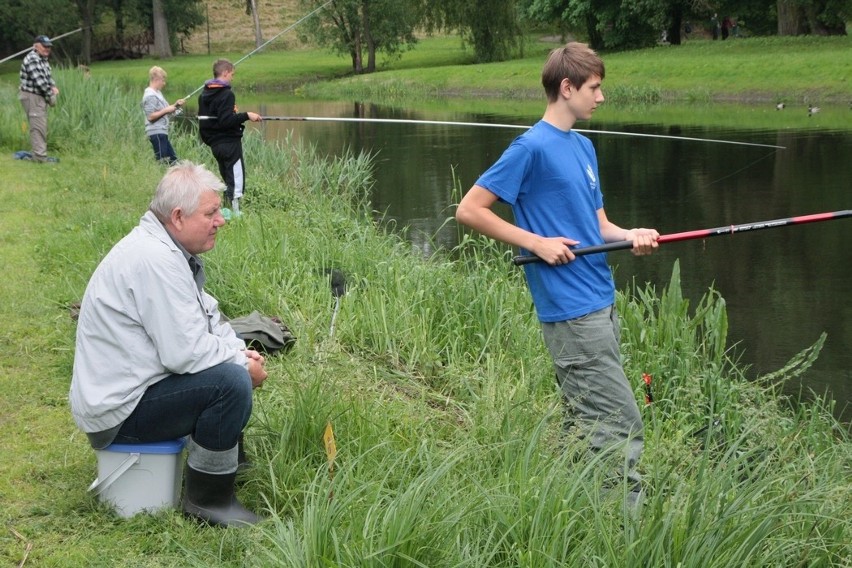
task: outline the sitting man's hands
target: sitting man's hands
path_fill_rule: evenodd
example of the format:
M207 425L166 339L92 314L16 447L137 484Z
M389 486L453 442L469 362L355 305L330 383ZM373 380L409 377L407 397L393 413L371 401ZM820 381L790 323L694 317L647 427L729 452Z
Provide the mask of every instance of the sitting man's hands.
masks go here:
M263 356L258 352L252 349L248 349L244 351L247 358L247 367L252 383L253 388L259 388L266 379L268 375L264 368L265 360Z

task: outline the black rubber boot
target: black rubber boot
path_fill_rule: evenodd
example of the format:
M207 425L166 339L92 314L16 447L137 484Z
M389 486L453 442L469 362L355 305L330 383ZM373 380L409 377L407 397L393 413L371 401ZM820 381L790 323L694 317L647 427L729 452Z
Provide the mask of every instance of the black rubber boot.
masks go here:
M183 510L186 515L193 517L214 526L246 526L255 524L261 520L259 516L247 509L238 501L234 491L234 485L236 473L224 474L210 474L197 471L187 465L184 476L185 482L185 489L183 499Z

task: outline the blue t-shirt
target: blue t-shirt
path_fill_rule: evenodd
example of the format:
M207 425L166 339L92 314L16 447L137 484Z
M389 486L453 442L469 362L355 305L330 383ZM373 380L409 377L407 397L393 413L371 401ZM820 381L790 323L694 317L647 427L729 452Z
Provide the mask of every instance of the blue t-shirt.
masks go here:
M573 131L564 132L543 121L539 121L529 130L514 140L497 162L478 179L476 184L487 189L512 207L517 226L544 237L568 237L579 241L582 247L603 244L597 212L603 205L595 150L589 139ZM611 305L614 301L614 281L604 253L581 256L571 263L554 267L542 262L525 265L525 273L539 319L543 322L555 322L574 319Z

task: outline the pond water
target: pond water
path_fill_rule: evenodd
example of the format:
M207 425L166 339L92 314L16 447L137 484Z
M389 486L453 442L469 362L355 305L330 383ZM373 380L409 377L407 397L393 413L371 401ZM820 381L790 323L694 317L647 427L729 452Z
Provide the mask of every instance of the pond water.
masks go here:
M620 131L777 145L786 149L588 133L597 149L608 218L623 226L655 227L664 234L852 208L852 129L834 131L792 130L720 130L643 124L641 115L628 125L595 121L576 125L580 129ZM846 237L852 229L852 218L663 245L657 255L635 258L628 251L608 254L620 288L632 281L653 283L659 290L669 282L674 261L679 260L684 294L694 305L713 286L728 302L729 343L736 343L751 376L776 370L825 332L829 335L818 361L802 378L785 386L789 394L803 389L830 393L837 401L836 416L847 422L852 420L852 285L852 258ZM266 121L261 127L267 139L280 139L289 134L333 155L346 149L371 151L376 157L372 205L397 227L409 227L407 237L427 255L437 247L452 248L458 237L454 224L445 225L459 199L452 186L466 190L523 129L472 127L445 125L294 121ZM434 111L404 111L354 104L299 101L264 105L259 111L265 116L362 117L532 125L540 115L514 116L477 115Z

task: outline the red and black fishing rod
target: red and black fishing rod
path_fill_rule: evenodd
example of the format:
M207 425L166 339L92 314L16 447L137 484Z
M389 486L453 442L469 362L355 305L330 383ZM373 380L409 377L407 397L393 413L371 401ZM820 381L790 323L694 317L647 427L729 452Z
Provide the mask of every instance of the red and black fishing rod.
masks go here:
M663 243L706 238L724 235L732 235L737 233L782 227L786 226L834 220L852 216L852 210L837 211L822 213L735 225L725 226L714 228L661 235L658 239L657 243ZM627 240L586 247L571 250L574 255L579 256L618 250L631 249L633 245L632 241ZM512 262L517 266L538 262L544 262L536 255L520 255L513 258Z

